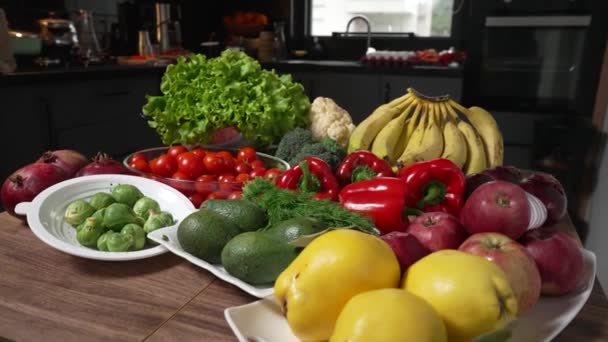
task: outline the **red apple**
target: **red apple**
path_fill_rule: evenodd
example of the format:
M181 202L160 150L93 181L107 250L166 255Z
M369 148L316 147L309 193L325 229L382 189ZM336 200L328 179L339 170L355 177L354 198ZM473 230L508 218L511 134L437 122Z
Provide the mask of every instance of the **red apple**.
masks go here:
M470 236L459 248L459 250L483 257L495 263L504 271L518 301L518 315L527 311L536 304L539 298L541 289L541 279L539 271L532 256L527 251L524 246L513 240L505 235L498 233L480 233Z
M496 180L506 181L514 184L518 184L522 178L522 174L520 170L513 166L496 166L496 167L484 170L482 173L489 176Z
M536 172L526 177L520 182L520 186L526 191L536 196L544 204L547 209L547 223L554 223L560 220L565 216L567 207L567 197L564 189L560 182L556 178L549 174L541 172Z
M422 245L432 252L445 249L457 249L460 245L467 237L466 232L456 217L448 213L442 212L428 212L422 214L414 219L407 228L407 232L415 236Z
M398 259L402 272L406 271L408 267L431 252L423 246L417 239L416 237L408 233L396 231L380 236L386 243L391 247Z
M481 185L476 189L466 201L462 209L460 216L461 221L467 231L471 234L486 232L499 232L515 240L525 233L530 222L530 206L524 190L516 184L504 181L493 181Z
M466 180L466 184L465 199L466 199L481 185L491 181L495 180L494 178L490 176L483 173L476 173L478 174L474 174L467 176Z
M549 227L542 227L528 231L520 241L534 259L540 272L542 284L541 293L547 295L561 295L566 294L579 288L582 284L585 276L584 265L584 258L581 248L575 239L563 232Z

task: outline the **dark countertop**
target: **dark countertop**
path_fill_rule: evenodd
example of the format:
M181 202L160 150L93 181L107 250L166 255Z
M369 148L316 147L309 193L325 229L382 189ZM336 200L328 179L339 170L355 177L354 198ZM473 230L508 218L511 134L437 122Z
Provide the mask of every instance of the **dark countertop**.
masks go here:
M167 65L127 65L109 64L107 65L93 65L86 67L81 66L65 67L30 68L19 69L11 74L0 75L0 86L23 84L34 82L64 81L92 77L97 79L102 78L106 79L120 76L133 75L152 72L157 73L161 77ZM372 67L364 65L357 61L319 60L288 60L274 63L261 63L265 69L274 69L278 72L284 73L297 72L351 72L373 74L408 75L425 76L462 77L462 69L430 66L408 67Z

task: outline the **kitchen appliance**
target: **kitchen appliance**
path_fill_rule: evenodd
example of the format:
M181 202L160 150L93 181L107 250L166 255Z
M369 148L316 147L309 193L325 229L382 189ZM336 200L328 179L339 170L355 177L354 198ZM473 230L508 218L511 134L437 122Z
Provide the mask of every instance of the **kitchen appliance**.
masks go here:
M608 10L607 2L603 0L557 0L553 1L527 0L490 0L471 3L472 14L468 48L468 62L465 77L464 102L497 110L537 112L558 112L565 114L589 115L592 111L601 63L601 56L606 40L606 22L600 15Z
M181 26L179 20L180 15L179 11L179 7L175 7L176 11L172 11L172 5L168 3L154 3L155 13L155 23L156 41L159 47L159 51L161 54L170 52L171 50L180 49L182 44L181 35ZM177 16L174 20L173 18Z
M4 11L0 7L0 74L5 73L13 72L16 67L15 61L12 50L8 30L8 26L6 18Z
M42 50L42 55L38 63L46 66L63 64L71 62L77 56L79 45L78 37L74 23L70 20L53 18L39 19L38 24L40 28L40 35L43 41Z
M97 62L101 60L101 51L97 37L92 12L87 10L80 9L74 12L73 17L74 25L76 29L78 41L78 54L81 59L87 62Z

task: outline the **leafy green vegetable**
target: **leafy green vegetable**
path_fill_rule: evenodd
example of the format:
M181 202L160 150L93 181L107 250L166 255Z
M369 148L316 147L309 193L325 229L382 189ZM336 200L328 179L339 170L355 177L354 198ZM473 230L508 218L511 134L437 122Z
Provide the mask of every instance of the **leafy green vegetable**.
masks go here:
M267 228L285 220L297 217L305 217L317 220L328 227L348 227L357 228L368 233L379 235L379 231L374 226L370 219L357 213L351 212L344 208L339 203L328 200L313 199L310 193L297 192L276 187L270 180L260 177L246 183L243 189L243 198L252 201L267 211L268 219L268 223Z
M143 114L149 118L148 124L157 131L164 144L180 143L185 144L203 143L208 141L215 130L231 126L237 128L246 139L264 144L268 144L277 140L292 128L307 126L310 103L301 84L292 81L291 75L278 75L273 71L264 70L257 61L242 52L227 49L217 58L207 59L204 55L194 54L187 58L179 57L176 64L168 66L161 82L161 96L147 96L147 102L143 108Z

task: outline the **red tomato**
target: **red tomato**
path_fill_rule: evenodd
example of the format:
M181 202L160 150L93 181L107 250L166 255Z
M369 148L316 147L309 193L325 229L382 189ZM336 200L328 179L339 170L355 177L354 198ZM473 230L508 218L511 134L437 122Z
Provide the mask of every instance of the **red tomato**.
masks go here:
M221 174L224 169L224 163L223 158L219 157L214 153L212 152L208 152L204 158L203 160L204 164L205 167L208 172L212 174Z
M218 153L217 156L222 158L223 160L224 166L224 170L232 172L235 168L235 160L229 152L224 151L223 155L222 152Z
M152 172L157 175L170 178L177 170L177 164L175 160L167 154L164 154L150 161L149 165Z
M179 155L178 170L186 174L193 179L199 176L205 172L205 166L203 161L204 159L197 155L192 152L186 152Z
M257 159L251 162L250 161L250 166L251 165L253 169L258 168L265 168L265 165L263 161Z
M242 191L235 191L231 193L230 193L227 198L228 200L241 199L242 197Z
M197 147L190 151L193 153L200 156L202 158L204 158L207 152L206 150L200 147Z
M227 197L227 195L225 193L216 191L209 194L206 199L226 199Z
M235 171L240 174L241 173L245 173L247 174L251 172L252 171L252 167L248 164L246 163L240 162L238 163L237 163L235 167Z
M264 177L271 180L277 178L281 173L282 175L282 170L281 170L277 168L271 168L266 170Z
M233 175L229 174L223 174L219 176L218 179L219 182L233 182L235 181L235 177Z
M138 160L142 160L146 162L148 161L146 156L142 153L134 153L129 160L129 163L133 163Z
M191 180L194 179L187 174L179 170L178 169L171 177L172 179L181 180Z
M221 156L223 158L233 158L233 156L229 151L223 150L216 153L217 156Z
M151 171L150 167L147 161L142 159L136 159L129 164L129 166L141 172L148 173L152 172Z
M205 196L199 193L194 193L188 197L195 207L195 208L199 208L204 200L205 200Z
M170 156L174 159L176 159L178 155L182 153L187 152L187 150L184 146L178 145L173 145L175 146L172 146L167 150L166 154Z
M252 147L244 147L239 150L239 151L237 155L237 160L240 161L249 162L253 162L256 158L256 152L254 148Z
M212 192L217 191L218 187L217 182L216 184L217 179L215 176L211 175L202 175L197 178L195 183L194 185L197 192L205 196Z
M248 173L240 173L235 177L235 181L243 183L247 182L250 178Z
M250 178L253 179L257 177L264 177L265 175L266 170L262 168L254 168L249 174Z

